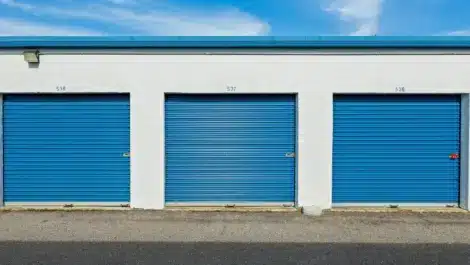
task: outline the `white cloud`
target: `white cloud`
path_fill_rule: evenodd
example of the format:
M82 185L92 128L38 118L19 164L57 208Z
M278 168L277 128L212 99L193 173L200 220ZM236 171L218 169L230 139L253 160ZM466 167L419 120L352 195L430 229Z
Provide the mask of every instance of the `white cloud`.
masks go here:
M443 35L454 36L470 36L470 29L468 30L460 30L448 32L445 34Z
M27 21L12 19L0 18L0 36L81 36L98 35L102 35L102 33L85 29L73 27L54 26L52 25L40 23L34 23Z
M136 12L128 9L116 8L108 8L102 7L97 9L101 19L105 19L112 18L112 22L116 22L121 25L141 33L153 35L263 35L268 33L270 29L269 25L250 15L242 12L236 9L229 9L212 13L196 11L178 11L174 12L156 11L152 11L145 13Z
M42 16L52 17L60 21L75 20L82 21L84 20L98 22L119 27L121 31L119 34L154 35L212 35L216 36L231 35L249 36L250 35L265 35L269 33L270 29L269 24L247 13L241 11L235 8L230 8L214 10L196 10L163 5L154 4L147 6L138 4L135 0L135 8L116 6L117 5L109 6L102 4L84 4L70 8L39 5L34 5L23 3L13 0L0 0L0 4L19 9L25 12L33 14L40 18ZM106 0L116 3L128 3L133 0ZM151 1L145 1L146 5Z
M136 0L106 0L112 3L113 4L119 5L123 5L136 4Z
M24 10L32 10L33 8L33 6L25 3L20 3L15 0L0 0L0 4L3 4L10 7L18 8Z
M354 25L354 30L348 33L351 35L358 36L373 35L377 34L379 30L379 25L382 6L384 0L332 0L325 11L338 15L343 22Z

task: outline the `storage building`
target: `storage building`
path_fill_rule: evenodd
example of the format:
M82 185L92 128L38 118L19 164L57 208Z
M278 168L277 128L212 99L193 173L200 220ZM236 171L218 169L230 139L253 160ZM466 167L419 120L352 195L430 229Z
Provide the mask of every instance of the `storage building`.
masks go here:
M259 206L292 207L312 206L324 209L343 206L407 206L460 207L469 210L469 142L470 38L462 37L331 37L313 38L239 37L1 37L0 41L1 145L2 154L0 203L6 206L116 206L151 209L161 209L172 206Z

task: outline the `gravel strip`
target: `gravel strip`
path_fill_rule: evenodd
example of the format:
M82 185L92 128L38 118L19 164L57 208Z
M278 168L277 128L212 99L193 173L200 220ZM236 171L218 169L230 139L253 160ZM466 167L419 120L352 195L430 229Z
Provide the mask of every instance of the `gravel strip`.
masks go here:
M125 242L265 242L320 243L461 243L470 244L470 214L460 213L358 213L350 212L331 212L319 217L308 217L295 213L237 213L158 211L55 211L49 212L45 211L13 212L0 212L0 241L43 241L54 242L58 241Z

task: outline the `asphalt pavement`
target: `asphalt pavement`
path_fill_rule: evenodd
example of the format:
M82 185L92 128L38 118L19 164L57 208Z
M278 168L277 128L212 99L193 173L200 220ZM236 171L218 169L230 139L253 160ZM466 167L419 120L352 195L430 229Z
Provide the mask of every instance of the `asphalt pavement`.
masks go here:
M308 217L295 213L231 213L140 211L52 211L10 212L0 212L0 264L94 264L202 264L206 265L217 264L328 264L332 265L341 264L426 264L470 264L470 214L457 213L328 213L319 217Z

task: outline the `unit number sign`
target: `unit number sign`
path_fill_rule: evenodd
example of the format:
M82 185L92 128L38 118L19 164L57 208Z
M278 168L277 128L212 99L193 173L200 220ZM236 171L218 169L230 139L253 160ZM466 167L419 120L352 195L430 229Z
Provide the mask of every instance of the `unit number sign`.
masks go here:
M405 87L401 86L397 86L399 87L395 87L395 92L402 92L400 93L406 92L405 89Z
M67 90L66 86L56 86L56 91L59 92L66 92Z
M226 86L226 92L236 92L237 88L236 86Z

